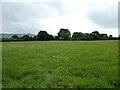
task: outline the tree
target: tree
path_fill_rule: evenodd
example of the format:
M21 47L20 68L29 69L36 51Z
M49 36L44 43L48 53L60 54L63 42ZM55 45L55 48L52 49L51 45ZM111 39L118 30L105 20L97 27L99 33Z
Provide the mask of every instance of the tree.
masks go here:
M111 35L109 35L109 39L112 39L114 37Z
M59 32L58 31L58 35L59 39L65 39L66 40L70 38L71 34L69 30L67 29L61 28Z
M120 35L118 37L120 40Z
M49 40L54 40L54 36L53 35L49 35L49 39L48 37Z
M45 31L39 31L37 35L38 40L49 40L49 34Z
M72 36L73 39L83 39L84 35L84 33L80 32L74 32Z
M33 38L33 40L38 40L38 37L35 35Z
M74 32L72 36L73 39L85 40L89 40L93 38L89 33L76 32Z
M20 39L19 38L17 35L13 35L11 38L11 39L16 40Z
M88 33L84 33L84 35L83 39L88 40L93 39L93 37Z
M94 31L89 35L93 36L93 39L100 39L100 35L98 31Z
M23 35L23 40L25 41L29 41L30 40L30 36L28 35Z
M55 40L59 40L59 37L57 36L54 37Z
M108 39L108 38L107 34L100 34L100 39Z

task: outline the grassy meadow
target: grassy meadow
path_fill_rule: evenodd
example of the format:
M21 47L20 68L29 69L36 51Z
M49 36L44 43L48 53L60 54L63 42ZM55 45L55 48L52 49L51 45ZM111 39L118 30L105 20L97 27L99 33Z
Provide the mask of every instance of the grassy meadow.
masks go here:
M110 40L106 41L102 40L104 41L38 41L18 42L3 42L2 45L2 75L3 75L2 80L3 85L2 83L3 88L51 88L49 87L58 88L67 88L71 87L78 88L113 88L118 86L118 41L116 40Z
M2 43L0 43L0 89L2 89Z

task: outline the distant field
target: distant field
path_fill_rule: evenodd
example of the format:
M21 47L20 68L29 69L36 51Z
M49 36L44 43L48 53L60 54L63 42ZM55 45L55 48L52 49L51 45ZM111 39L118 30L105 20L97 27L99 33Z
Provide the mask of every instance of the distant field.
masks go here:
M83 88L100 88L98 87L107 88L113 88L118 86L118 41L110 40L112 41L41 41L21 42L5 42L1 45L3 45L2 49L3 51L2 61L3 69L3 88L36 88L57 87L70 88L68 87Z

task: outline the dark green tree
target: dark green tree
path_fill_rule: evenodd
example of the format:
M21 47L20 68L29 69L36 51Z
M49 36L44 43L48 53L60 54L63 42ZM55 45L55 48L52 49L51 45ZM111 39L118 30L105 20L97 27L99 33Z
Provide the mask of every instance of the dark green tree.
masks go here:
M118 37L120 40L120 35Z
M20 39L19 38L17 35L13 35L11 38L11 39L16 40Z
M71 34L69 30L67 29L61 28L59 32L58 31L58 35L59 39L63 39L68 40L70 38Z
M92 39L92 36L88 33L76 32L74 32L72 36L73 39L83 40L87 40Z
M38 40L49 40L49 34L45 31L39 31L37 35Z
M100 39L100 35L98 31L94 31L90 34L93 38L94 39Z
M84 33L84 35L83 39L88 40L93 39L93 37L88 33Z
M111 35L109 35L109 39L112 39L114 37Z
M29 41L30 40L30 36L28 35L23 35L23 40L25 41Z
M33 38L33 40L38 40L38 37L35 35Z
M53 35L49 35L49 39L48 37L49 40L54 40L54 36Z
M100 35L100 39L108 39L108 38L107 34L98 34Z
M84 35L84 33L80 32L74 32L72 36L73 39L83 39Z
M56 35L54 39L56 40L59 40L59 37L57 36Z

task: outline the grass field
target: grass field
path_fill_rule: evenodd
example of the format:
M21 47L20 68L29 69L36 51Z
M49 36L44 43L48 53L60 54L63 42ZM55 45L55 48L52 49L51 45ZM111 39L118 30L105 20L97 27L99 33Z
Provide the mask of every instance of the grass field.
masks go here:
M0 89L2 89L2 43L0 43Z
M106 88L113 88L118 86L118 41L110 40L112 41L41 41L21 42L5 42L1 45L3 45L2 49L3 51L2 55L3 75L2 79L3 83L3 88L36 88L57 87L57 88L61 87L68 88L66 87L85 88L101 88L99 87Z

